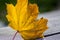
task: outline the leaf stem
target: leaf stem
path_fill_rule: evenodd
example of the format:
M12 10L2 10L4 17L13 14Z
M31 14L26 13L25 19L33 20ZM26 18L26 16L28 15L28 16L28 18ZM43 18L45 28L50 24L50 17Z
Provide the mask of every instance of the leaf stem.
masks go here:
M12 39L13 40L14 40L18 32L18 30L14 35Z

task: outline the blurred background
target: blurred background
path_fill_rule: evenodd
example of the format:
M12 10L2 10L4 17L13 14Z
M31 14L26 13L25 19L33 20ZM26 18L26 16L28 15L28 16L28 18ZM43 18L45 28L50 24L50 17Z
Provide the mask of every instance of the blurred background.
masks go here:
M59 10L60 9L60 0L29 0L29 2L33 4L33 3L36 3L39 6L39 11L40 11L40 13L42 14L42 13L49 12L54 10ZM0 0L0 27L1 27L1 24L2 26L7 26L8 25L8 22L6 18L6 15L7 13L6 13L6 3L12 3L14 5L15 5L17 0ZM2 24L3 24L3 25Z
M33 4L33 3L36 3L39 6L39 11L40 11L39 15L38 15L38 20L39 18L43 17L48 19L48 27L49 29L44 33L44 35L49 35L50 34L58 33L59 35L54 35L54 36L47 37L43 39L46 39L46 40L60 40L60 0L29 0L29 3L32 3ZM9 3L9 4L12 3L13 5L16 5L17 0L0 0L0 40L9 40L9 38L11 38L12 36L11 36L11 32L13 34L15 33L11 28L7 26L8 25L8 22L6 18L6 15L7 13L6 13L6 3ZM1 27L2 27L2 28ZM59 32L59 33L58 32ZM17 38L18 38L18 37ZM19 37L20 38L20 37ZM11 40L11 39L10 39ZM16 39L17 40L17 39Z

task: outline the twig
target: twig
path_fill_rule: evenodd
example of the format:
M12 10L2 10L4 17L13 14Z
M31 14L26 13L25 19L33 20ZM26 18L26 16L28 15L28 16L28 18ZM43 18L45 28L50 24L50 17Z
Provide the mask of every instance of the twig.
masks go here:
M55 33L46 35L43 36L46 37L47 37L55 35L60 34L60 32Z

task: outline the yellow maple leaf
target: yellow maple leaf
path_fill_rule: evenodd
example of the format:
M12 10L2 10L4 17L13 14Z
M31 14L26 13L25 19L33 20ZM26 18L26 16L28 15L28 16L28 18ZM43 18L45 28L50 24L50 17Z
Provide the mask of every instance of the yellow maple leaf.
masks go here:
M11 26L14 30L19 31L19 32L24 39L28 39L29 40L29 39L42 38L43 36L44 31L48 28L47 26L47 22L48 20L44 18L38 19L37 18L39 11L38 10L38 6L35 4L31 4L29 3L28 5L28 0L17 0L17 4L15 6L12 4L7 4L7 12L8 14L6 16L9 22L10 28Z

